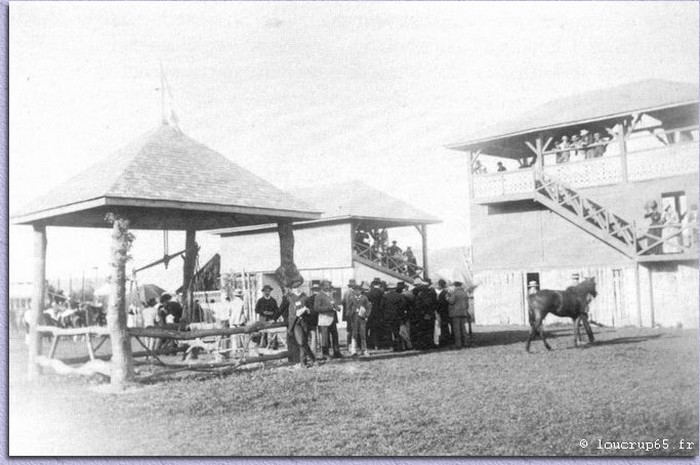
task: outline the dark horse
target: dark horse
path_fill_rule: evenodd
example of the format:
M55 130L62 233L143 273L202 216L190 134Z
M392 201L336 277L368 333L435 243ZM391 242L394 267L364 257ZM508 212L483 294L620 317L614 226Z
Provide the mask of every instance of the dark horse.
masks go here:
M542 338L544 344L547 349L552 350L546 340L542 326L545 316L550 313L557 316L573 318L574 326L574 344L578 346L580 335L580 323L583 323L590 342L594 342L594 336L588 321L588 309L590 301L597 296L595 278L588 278L579 284L562 291L542 290L528 296L529 316L531 331L526 344L526 351L529 351L531 341L539 334Z

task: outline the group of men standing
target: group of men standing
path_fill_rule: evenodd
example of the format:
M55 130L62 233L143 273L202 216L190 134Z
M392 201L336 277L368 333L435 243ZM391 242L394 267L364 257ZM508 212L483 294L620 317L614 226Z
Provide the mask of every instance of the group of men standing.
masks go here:
M436 288L430 280L415 279L411 290L405 282L398 282L395 287L390 287L379 279L375 277L368 290L351 279L348 285L350 289L343 298L344 308L351 310L342 316L354 336L354 344L361 343L363 352L368 341L370 348L376 349L392 347L394 351L409 349L426 350L441 346L452 345L456 348L467 347L466 326L469 320L469 312L468 295L461 282L456 282L449 288L444 280L439 280ZM370 312L365 321L352 312L353 300L364 295L370 307ZM439 321L440 335L437 341L434 335ZM359 330L354 327L360 325Z
M391 287L377 277L369 284L360 284L351 279L339 305L334 301L332 283L326 280L312 285L309 296L296 287L289 290L278 308L275 299L270 296L271 287L264 286L264 295L256 303L256 311L263 321L273 321L282 316L288 323L288 337L294 340L299 348L299 359L306 367L329 357L342 358L338 330L338 313L342 313L342 318L346 325L348 351L351 356L370 355L369 349L391 349L398 351L410 349L425 350L451 345L455 348L467 347L467 333L466 326L469 321L469 297L462 283L456 282L449 288L444 280L440 280L435 288L430 281L415 280L411 289L402 281ZM440 338L436 341L436 325L440 328ZM321 355L317 357L316 350L320 341Z

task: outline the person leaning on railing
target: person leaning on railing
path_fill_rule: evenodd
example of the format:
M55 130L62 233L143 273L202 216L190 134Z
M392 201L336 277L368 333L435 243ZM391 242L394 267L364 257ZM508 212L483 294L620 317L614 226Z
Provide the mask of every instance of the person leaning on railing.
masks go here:
M695 204L691 204L688 210L682 220L682 229L683 245L690 247L694 247L697 245L698 233L698 206Z

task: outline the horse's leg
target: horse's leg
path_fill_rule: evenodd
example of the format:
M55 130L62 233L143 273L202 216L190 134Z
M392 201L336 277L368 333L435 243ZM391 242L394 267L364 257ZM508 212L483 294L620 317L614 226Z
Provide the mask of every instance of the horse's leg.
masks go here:
M580 342L581 336L580 334L581 316L579 316L573 319L574 332L574 347L578 347Z
M552 350L551 346L547 343L545 336L545 334L543 328L543 324L544 318L539 318L537 322L537 325L538 331L541 337L545 347L548 350Z
M526 343L526 352L530 352L530 345L532 340L536 337L537 333L537 328L535 324L537 318L534 316L534 311L531 306L529 309L529 319L531 330L528 339Z
M589 322L587 314L583 314L581 318L582 318L583 324L589 339L589 343L593 343L595 340L593 332Z

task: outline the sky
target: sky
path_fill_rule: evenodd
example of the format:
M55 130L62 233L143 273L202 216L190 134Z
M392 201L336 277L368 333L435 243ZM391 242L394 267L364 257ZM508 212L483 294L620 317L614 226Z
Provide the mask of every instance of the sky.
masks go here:
M9 208L13 213L22 203L61 183L158 125L161 119L160 66L162 62L173 93L168 105L174 108L184 133L282 188L359 179L440 218L444 223L430 227L429 248L469 245L468 186L465 154L444 148L449 143L466 139L474 129L500 121L556 98L648 78L698 83L698 2L594 2L11 2L9 48ZM50 279L109 273L109 229L48 228L47 273ZM32 238L30 226L10 226L10 282L32 280ZM131 267L138 267L163 256L162 233L137 231ZM218 238L199 233L203 262L218 250ZM171 232L170 251L183 249L184 234ZM161 267L141 279L153 281L164 279ZM171 264L167 286L177 281L179 273ZM403 243L419 239L405 235Z

